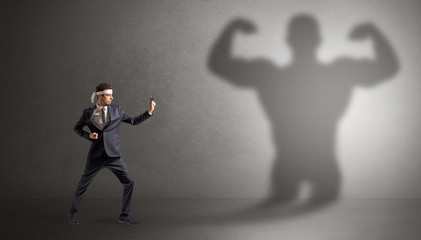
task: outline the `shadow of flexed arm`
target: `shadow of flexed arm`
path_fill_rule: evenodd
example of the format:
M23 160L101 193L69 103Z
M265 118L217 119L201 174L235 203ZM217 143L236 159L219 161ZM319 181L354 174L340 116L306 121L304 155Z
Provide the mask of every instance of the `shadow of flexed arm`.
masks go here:
M356 26L351 32L349 38L355 41L359 41L372 40L374 58L372 59L355 60L347 58L340 58L336 60L332 69L336 69L344 79L348 79L357 85L366 87L370 87L385 81L394 76L398 72L399 66L398 58L386 37L382 34L378 28L371 23L364 23Z
M236 34L240 33L245 34L252 34L258 31L256 27L250 20L241 19L236 19L232 21L223 29L221 34L212 47L210 53L208 60L208 68L215 74L233 84L239 86L246 86L248 87L256 85L256 80L262 80L262 73L276 71L276 68L268 61L262 59L250 61L233 56L232 52L233 40Z

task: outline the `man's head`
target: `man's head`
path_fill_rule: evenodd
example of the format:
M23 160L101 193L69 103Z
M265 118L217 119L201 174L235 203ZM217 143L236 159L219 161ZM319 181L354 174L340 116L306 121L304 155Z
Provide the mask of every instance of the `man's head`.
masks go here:
M97 94L98 104L100 106L106 106L110 105L113 99L112 93L100 93L102 94ZM112 90L112 86L109 84L105 83L101 83L96 88L96 93L109 90Z

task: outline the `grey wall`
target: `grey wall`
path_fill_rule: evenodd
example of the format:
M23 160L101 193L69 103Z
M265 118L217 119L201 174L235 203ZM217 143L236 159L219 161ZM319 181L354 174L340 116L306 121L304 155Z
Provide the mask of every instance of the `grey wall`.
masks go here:
M421 174L420 80L421 4L417 1L274 1L228 0L220 1L89 1L11 1L2 6L4 29L2 36L2 49L1 180L2 197L71 198L84 166L89 143L71 131L83 109L90 106L89 96L99 82L108 82L113 85L115 101L133 116L146 110L149 96L154 95L158 104L154 117L139 126L121 125L122 152L136 183L134 196L138 198L249 197L264 198L279 195L304 197L314 195L326 196L337 194L344 198L419 198ZM290 30L298 30L299 39L306 39L308 24L300 23L293 29L288 22L304 13L313 18L321 38L316 58L303 65L298 65L286 40ZM88 197L119 197L122 191L118 180L105 170L96 177L88 192ZM358 41L348 37L366 22L371 22L372 30L359 30L371 36L374 29L382 35L377 55L374 50L375 42L369 39ZM226 28L253 25L256 31L249 34L238 32L232 36L232 43L217 43ZM295 48L304 50L305 42L297 41ZM234 58L227 61L227 53Z

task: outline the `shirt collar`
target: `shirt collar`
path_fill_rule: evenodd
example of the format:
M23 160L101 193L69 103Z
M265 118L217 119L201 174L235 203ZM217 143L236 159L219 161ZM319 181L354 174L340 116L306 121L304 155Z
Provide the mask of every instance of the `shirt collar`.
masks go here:
M101 111L101 110L103 107L106 112L108 110L108 106L102 107L100 107L97 103L96 105L96 109Z

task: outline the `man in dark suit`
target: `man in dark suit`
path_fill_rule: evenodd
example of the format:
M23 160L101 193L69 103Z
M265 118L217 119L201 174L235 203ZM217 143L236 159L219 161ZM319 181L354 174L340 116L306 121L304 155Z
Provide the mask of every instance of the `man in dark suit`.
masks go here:
M92 142L91 143L84 172L77 187L68 218L70 224L80 224L76 214L84 194L97 173L105 167L112 171L124 186L122 209L118 222L130 225L138 225L138 222L132 219L129 214L134 182L122 157L120 146L119 128L121 121L129 124L136 125L151 117L156 105L155 101L151 100L149 105L149 109L141 115L134 117L128 114L118 105L110 105L113 99L111 84L103 83L96 86L96 92L93 93L91 99L93 104L96 95L97 100L97 104L90 108L85 109L81 117L74 127L74 131L80 136ZM88 127L91 133L86 132L83 128L84 126Z

